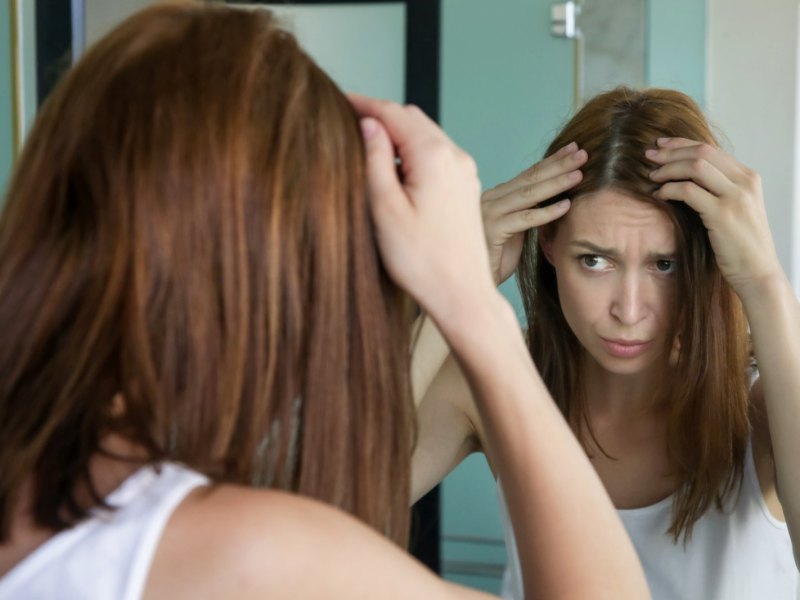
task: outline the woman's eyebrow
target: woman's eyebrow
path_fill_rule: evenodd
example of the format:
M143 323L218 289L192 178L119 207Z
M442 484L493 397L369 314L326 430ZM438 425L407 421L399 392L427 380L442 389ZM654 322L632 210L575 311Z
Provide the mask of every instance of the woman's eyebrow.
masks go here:
M615 257L619 255L619 250L612 248L599 246L587 240L577 239L579 240L574 240L568 245L575 247L600 255ZM673 252L652 252L648 253L647 258L650 260L674 260L676 257L676 252L672 251Z
M586 240L573 240L569 245L593 252L597 254L607 255L614 256L618 254L618 250L611 248L604 248Z

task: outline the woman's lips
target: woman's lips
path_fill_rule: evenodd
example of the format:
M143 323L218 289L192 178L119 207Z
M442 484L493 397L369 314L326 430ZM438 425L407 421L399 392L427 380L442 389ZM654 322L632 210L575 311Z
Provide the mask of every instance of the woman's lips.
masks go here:
M647 350L651 343L650 341L632 340L618 340L602 338L605 345L608 350L613 356L621 358L632 358L638 356Z

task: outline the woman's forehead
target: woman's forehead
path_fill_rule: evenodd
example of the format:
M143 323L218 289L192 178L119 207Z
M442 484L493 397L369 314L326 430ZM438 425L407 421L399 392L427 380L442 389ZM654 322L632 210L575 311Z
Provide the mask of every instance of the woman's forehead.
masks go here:
M666 212L655 205L614 190L602 190L576 199L568 212L562 219L557 232L570 238L587 237L608 245L618 240L623 240L632 236L645 239L654 245L674 245L675 235L673 222Z

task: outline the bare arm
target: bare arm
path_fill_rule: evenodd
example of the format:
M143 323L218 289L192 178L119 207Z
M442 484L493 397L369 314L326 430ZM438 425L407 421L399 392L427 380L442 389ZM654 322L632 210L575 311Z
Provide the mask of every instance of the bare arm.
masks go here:
M412 504L438 483L470 453L482 450L482 428L470 388L458 363L452 355L446 342L430 317L424 314L417 320L412 351L412 382L415 402L418 407L418 439L413 458L411 496ZM481 197L481 210L491 271L496 284L509 278L520 261L525 232L559 218L568 210L569 202L543 207L538 205L576 185L581 179L580 167L587 161L587 153L571 144L527 169L512 179L484 192Z
M525 588L543 597L564 598L613 597L648 597L647 587L636 554L598 477L549 395L530 359L512 309L498 294L494 311L484 311L480 317L469 310L461 323L441 324L470 381L485 430L486 453L503 483L512 524L524 559L522 569ZM610 591L608 581L616 582Z
M788 281L781 271L781 276L769 278L743 292L743 300L751 327L751 331L769 425L769 436L774 458L780 503L789 529L795 555L795 562L800 566L800 464L797 459L800 455L800 307Z
M422 314L416 320L412 337L412 353L411 370L412 390L415 404L419 407L450 353L450 348L428 315Z
M417 440L412 459L411 485L412 505L436 485L466 457L471 453L482 450L479 431L480 424L469 385L455 357L449 354L417 410L418 424Z

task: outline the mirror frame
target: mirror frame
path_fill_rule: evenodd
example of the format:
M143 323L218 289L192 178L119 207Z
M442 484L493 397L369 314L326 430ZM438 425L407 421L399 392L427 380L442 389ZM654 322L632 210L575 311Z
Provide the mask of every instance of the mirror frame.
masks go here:
M440 66L440 40L441 0L225 0L225 3L251 4L317 5L403 4L406 12L405 52L405 102L417 105L435 121L439 122L440 102L439 98Z

